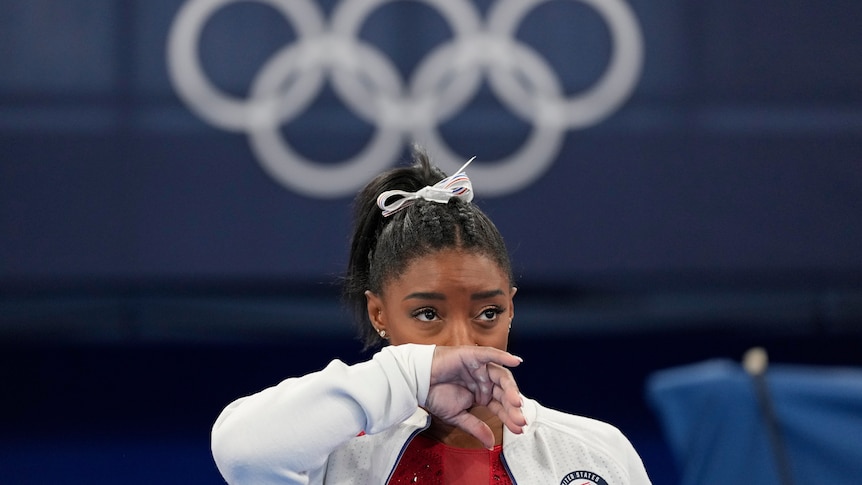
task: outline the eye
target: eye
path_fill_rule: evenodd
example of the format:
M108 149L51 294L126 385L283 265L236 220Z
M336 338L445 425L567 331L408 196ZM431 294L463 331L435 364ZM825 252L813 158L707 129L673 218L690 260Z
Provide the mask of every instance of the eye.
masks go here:
M438 315L436 310L430 307L427 307L416 310L412 315L413 317L421 321L425 322L429 322L438 319Z
M500 314L504 312L503 308L497 307L489 307L482 310L478 316L478 319L487 322L491 322L496 320Z

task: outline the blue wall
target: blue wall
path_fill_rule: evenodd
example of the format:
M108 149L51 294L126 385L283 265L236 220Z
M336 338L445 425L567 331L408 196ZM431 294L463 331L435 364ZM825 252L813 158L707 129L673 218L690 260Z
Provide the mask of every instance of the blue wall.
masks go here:
M355 19L355 37L335 36L327 52L344 52L328 65L309 54L308 66L331 66L329 71L302 70L281 59L308 37L299 28L312 23L298 14L284 15L264 2L227 2L216 10L194 13L203 2L146 1L63 2L5 0L0 76L0 233L5 235L0 256L0 282L67 279L264 278L316 281L343 270L350 193L380 170L372 167L341 173L378 135L387 137L377 167L397 165L411 140L424 144L446 168L477 155L473 173L479 200L502 228L522 275L558 284L609 278L620 284L642 273L669 272L700 278L729 273L778 275L799 271L859 276L862 262L860 211L862 207L860 34L853 21L862 9L856 2L797 2L792 7L770 2L601 1L603 11L580 1L545 2L514 16L512 45L491 42L483 48L464 41L465 66L441 73L441 66L414 81L413 76L456 38L441 9L415 1L387 3ZM286 84L284 98L305 108L276 116L245 116L216 108L227 99L243 104L264 77ZM338 89L339 81L368 84L360 100L408 104L426 94L432 105L452 104L447 114L421 107L385 116ZM218 96L198 101L187 69L168 69L171 56L184 68L195 65ZM493 31L493 11L505 2L484 1L460 13ZM338 30L326 22L345 10L339 1L314 4L323 34ZM514 161L534 135L543 136L542 149L524 161ZM448 78L453 84L474 82L461 98L444 89ZM495 75L507 61L513 66L500 82L522 87L498 89ZM335 169L334 175L300 175L301 156L310 170ZM291 83L320 88L300 97ZM380 57L380 67L360 69ZM595 88L621 85L595 95ZM182 45L198 53L182 56ZM620 74L610 68L620 58Z

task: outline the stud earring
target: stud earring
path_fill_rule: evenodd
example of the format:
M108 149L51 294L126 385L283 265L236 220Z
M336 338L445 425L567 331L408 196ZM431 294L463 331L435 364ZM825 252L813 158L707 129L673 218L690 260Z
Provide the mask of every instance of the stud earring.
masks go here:
M383 339L386 339L387 335L386 331L382 329L381 328L378 332L379 336Z

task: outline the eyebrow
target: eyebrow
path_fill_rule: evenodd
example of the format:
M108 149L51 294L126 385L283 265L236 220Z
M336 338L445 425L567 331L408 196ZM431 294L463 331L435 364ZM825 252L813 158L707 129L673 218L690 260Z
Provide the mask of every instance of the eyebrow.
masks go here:
M492 290L475 293L471 295L471 300L483 300L498 296L504 295L504 292L500 289L495 289L497 290Z
M445 300L446 298L443 293L431 292L414 292L404 297L404 300L414 299L433 300ZM497 296L503 295L505 293L500 289L494 289L496 290L491 290L474 293L471 296L471 300L475 301L488 299Z

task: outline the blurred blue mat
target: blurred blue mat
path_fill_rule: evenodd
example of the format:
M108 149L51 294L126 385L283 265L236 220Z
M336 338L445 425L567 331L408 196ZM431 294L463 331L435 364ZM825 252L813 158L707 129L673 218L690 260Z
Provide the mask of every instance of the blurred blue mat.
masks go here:
M761 407L754 378L738 363L728 360L712 360L660 371L651 375L647 383L648 400L660 419L666 438L679 468L681 485L725 483L745 483L768 485L787 483L780 475L782 450L787 464L787 477L792 484L828 483L832 485L859 484L862 474L862 370L848 367L771 365L764 375L771 407L781 443L778 450L771 439L769 420Z

